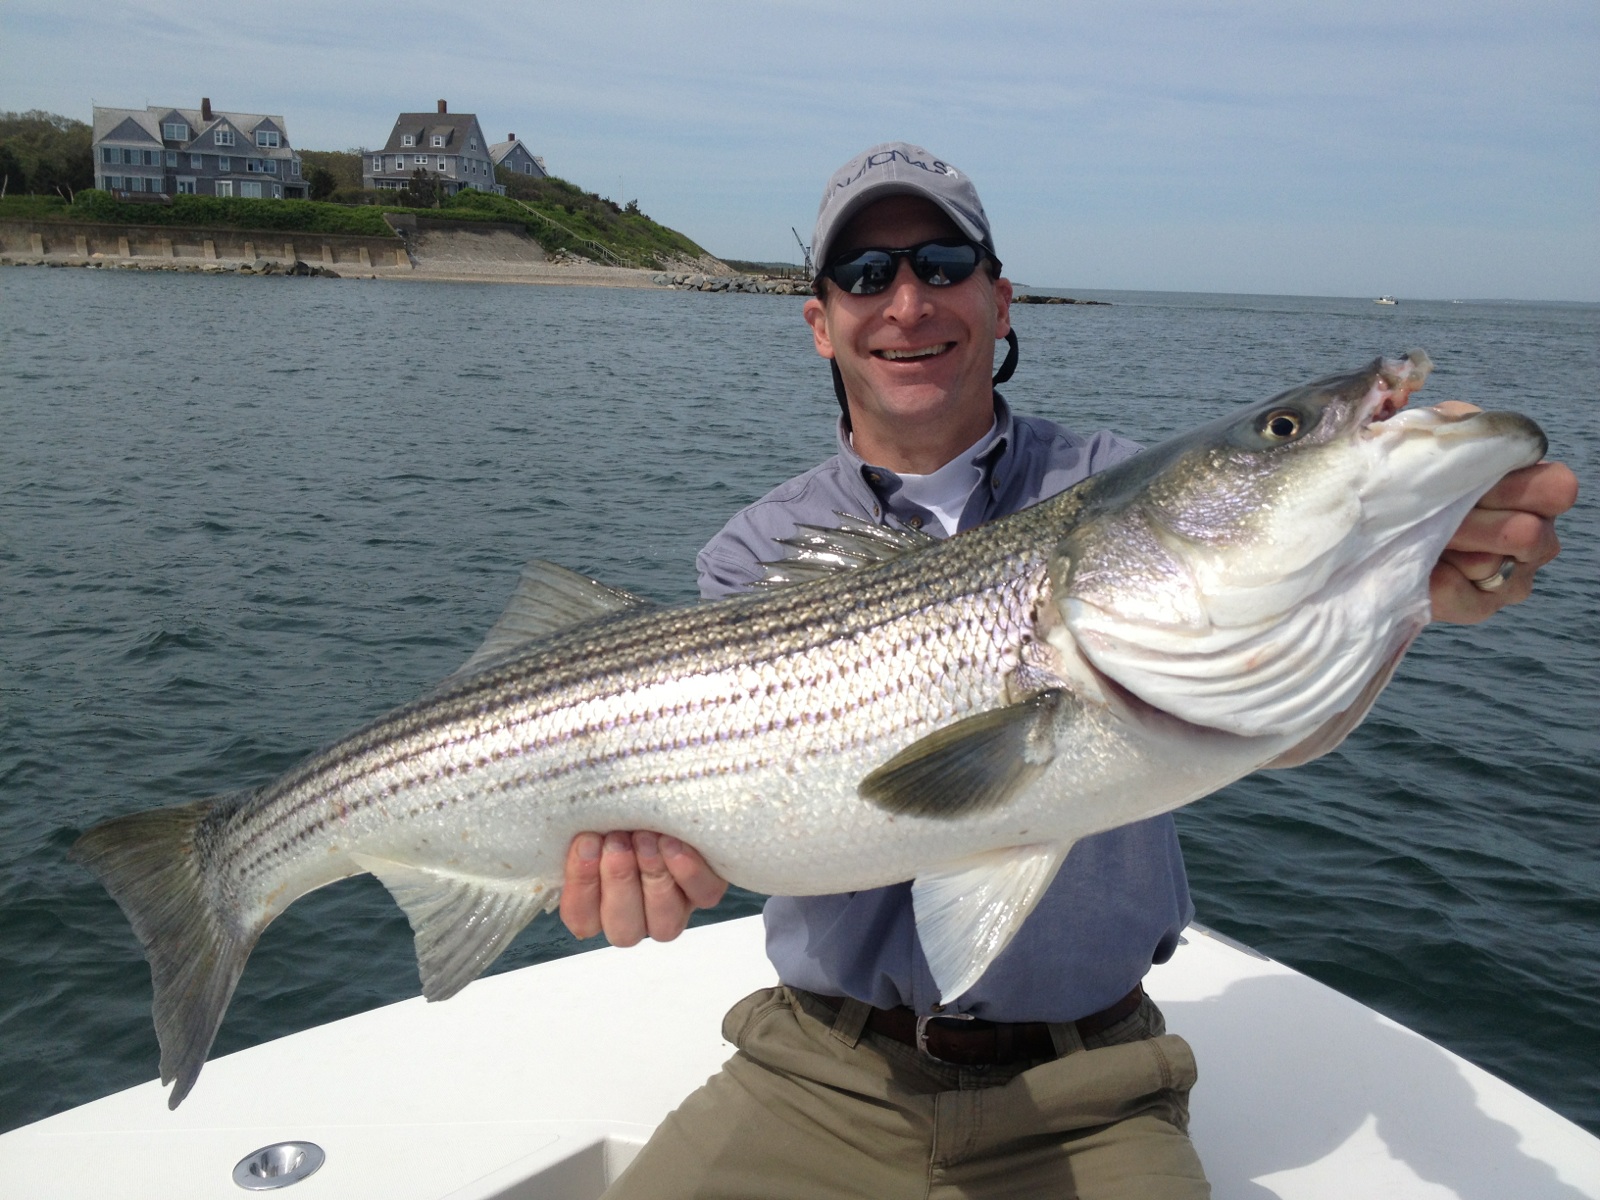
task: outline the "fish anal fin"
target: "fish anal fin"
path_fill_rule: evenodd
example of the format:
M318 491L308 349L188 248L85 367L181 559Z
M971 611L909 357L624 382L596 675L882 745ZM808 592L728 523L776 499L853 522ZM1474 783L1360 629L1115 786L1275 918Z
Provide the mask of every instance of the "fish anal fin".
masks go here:
M167 1101L174 1110L194 1086L249 956L272 912L249 924L240 914L223 910L205 886L203 857L196 845L196 832L211 814L235 807L246 793L213 800L131 814L103 822L84 833L72 847L68 857L92 871L123 910L140 941L150 965L153 989L152 1015L160 1047L160 1076L163 1084L175 1083Z
M353 852L350 859L380 880L406 914L413 930L423 994L429 1001L446 1000L487 969L513 939L536 915L553 907L559 896L559 887L522 879L500 879L466 875L437 868L403 863Z
M524 566L511 600L476 652L449 679L456 680L476 673L537 640L581 622L626 609L651 606L653 602L623 590L614 588L545 560L533 560Z
M1049 765L1054 755L1056 723L1068 694L1060 689L1046 689L1018 703L981 712L954 722L920 739L868 774L858 786L858 795L891 813L952 819L998 809L1028 787Z
M1052 844L1023 846L985 852L957 862L935 872L918 875L913 884L912 895L918 937L943 1002L954 1000L972 987L1012 939L1055 876L1071 846Z

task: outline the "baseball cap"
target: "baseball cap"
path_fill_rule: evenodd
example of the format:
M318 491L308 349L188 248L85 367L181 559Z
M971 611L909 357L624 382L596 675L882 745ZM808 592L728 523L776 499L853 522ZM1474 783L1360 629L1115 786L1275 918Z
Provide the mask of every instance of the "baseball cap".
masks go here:
M937 205L965 235L995 254L990 225L974 185L964 173L922 148L903 142L888 142L874 146L852 158L832 175L826 186L818 212L811 249L813 262L819 270L830 259L836 240L856 213L872 202L893 195L919 195Z

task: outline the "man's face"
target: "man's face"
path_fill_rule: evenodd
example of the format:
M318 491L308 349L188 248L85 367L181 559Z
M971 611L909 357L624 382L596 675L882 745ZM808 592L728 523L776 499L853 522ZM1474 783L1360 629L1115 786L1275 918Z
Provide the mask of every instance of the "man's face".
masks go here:
M824 298L809 300L804 308L819 354L835 359L844 380L858 449L867 441L920 438L945 432L958 441L953 453L980 438L992 422L992 379L995 341L1009 332L1010 283L1005 279L991 280L987 263L959 284L935 288L918 280L906 260L899 260L892 283L884 292L867 296L849 294L829 283ZM863 247L904 248L932 239L962 235L952 222L931 201L899 195L875 203L854 217L836 244L835 255ZM896 465L880 457L880 465Z

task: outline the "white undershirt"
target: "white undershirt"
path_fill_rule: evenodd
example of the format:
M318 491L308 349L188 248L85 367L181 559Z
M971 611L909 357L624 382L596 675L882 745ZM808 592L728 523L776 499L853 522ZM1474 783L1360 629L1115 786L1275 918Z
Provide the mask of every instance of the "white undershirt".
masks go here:
M931 474L900 474L900 496L932 513L940 523L947 536L955 534L961 516L972 493L982 480L982 470L978 464L988 452L997 434L997 423L992 422L990 428L979 441Z

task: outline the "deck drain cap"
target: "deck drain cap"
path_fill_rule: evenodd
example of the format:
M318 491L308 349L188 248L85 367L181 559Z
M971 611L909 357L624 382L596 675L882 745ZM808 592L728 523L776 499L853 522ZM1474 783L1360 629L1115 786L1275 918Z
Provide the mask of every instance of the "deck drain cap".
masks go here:
M233 1171L233 1181L246 1190L261 1191L286 1187L299 1182L316 1172L325 1162L325 1153L319 1145L305 1141L287 1141L269 1145L254 1151L238 1162Z

